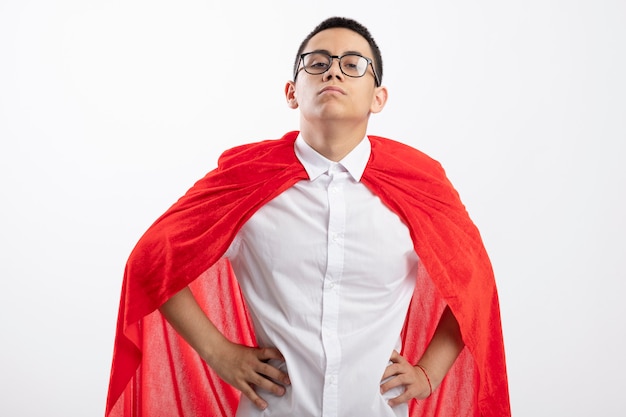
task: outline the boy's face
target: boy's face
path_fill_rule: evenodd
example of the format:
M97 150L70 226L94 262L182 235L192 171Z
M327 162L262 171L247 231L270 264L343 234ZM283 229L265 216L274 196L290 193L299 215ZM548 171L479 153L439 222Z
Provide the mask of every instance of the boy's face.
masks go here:
M386 88L376 86L373 70L370 64L364 76L357 78L347 76L341 72L338 59L333 59L330 69L323 74L313 75L303 70L300 63L296 82L288 82L286 89L286 96L290 107L300 109L302 118L311 123L337 121L343 120L352 122L367 121L370 113L375 113L381 110L386 99ZM331 55L341 56L347 53L356 53L371 59L372 55L371 49L366 39L354 31L343 28L335 28L322 31L312 37L303 52L324 51Z

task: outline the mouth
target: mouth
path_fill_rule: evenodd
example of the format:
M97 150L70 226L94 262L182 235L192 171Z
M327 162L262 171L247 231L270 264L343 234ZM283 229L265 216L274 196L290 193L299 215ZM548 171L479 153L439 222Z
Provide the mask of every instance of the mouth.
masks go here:
M319 94L339 94L344 95L346 94L344 90L339 87L335 86L327 86L321 90Z

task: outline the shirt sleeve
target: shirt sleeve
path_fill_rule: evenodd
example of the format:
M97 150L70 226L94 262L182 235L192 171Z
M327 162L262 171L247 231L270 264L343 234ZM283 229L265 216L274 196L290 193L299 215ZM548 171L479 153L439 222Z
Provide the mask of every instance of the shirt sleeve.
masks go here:
M238 232L235 237L226 251L223 256L225 258L231 258L235 256L238 252L241 244L241 240L240 235Z

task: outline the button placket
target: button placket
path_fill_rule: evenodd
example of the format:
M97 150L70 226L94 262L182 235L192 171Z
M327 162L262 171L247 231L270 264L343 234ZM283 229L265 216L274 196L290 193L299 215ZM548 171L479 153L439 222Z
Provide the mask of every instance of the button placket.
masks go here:
M329 212L327 250L327 267L324 279L323 307L322 312L322 326L323 330L322 337L326 358L326 376L324 384L323 405L322 415L327 416L336 415L338 408L338 377L341 358L341 352L338 337L338 332L340 296L339 290L341 276L343 272L344 254L345 213L346 209L341 177L343 173L337 172L335 165L329 171L330 181L327 188L328 208Z

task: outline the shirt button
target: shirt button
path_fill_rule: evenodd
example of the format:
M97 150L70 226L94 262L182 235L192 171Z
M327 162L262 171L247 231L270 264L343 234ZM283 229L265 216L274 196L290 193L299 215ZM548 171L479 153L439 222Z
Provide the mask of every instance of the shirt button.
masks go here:
M332 375L330 376L329 377L329 382L332 386L333 385L336 383L336 377Z
M335 283L331 281L332 282L329 282L328 286L331 290L332 289L335 287Z

